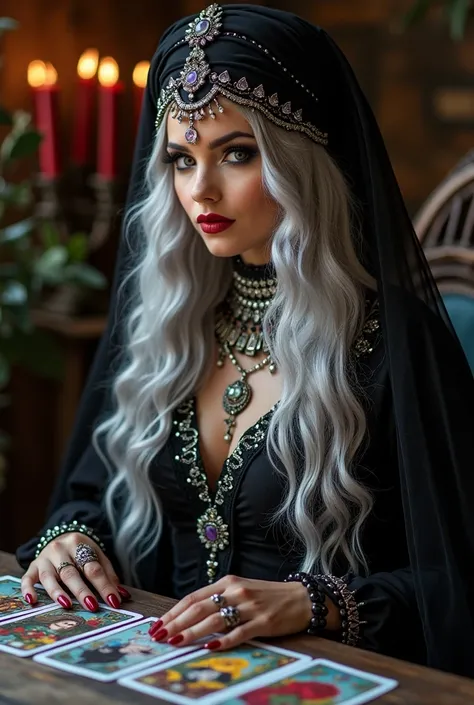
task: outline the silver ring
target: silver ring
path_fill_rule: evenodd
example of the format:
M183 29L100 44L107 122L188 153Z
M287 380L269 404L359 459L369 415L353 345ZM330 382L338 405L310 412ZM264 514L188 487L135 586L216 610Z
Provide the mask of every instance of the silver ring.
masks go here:
M77 567L83 569L86 564L90 562L98 562L98 556L95 550L89 545L84 543L80 543L77 547L75 553L75 557L74 559Z
M236 607L231 606L227 606L220 609L220 613L224 620L226 628L230 630L233 629L239 625L241 621L240 610Z
M223 595L221 594L215 593L209 598L220 608L225 607L226 603L226 601Z
M63 569L69 566L74 567L75 569L76 566L72 563L68 561L63 561L57 566L56 571L59 578L60 576L60 574Z

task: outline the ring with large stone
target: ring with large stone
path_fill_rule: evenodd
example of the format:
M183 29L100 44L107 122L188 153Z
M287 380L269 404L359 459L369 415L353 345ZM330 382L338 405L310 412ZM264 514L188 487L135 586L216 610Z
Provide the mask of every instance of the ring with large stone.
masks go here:
M226 603L226 601L223 595L221 594L215 593L209 598L220 608L225 607Z
M83 569L86 564L90 562L94 562L98 561L98 556L95 550L89 545L84 543L81 543L77 546L74 559L77 567Z
M220 613L223 618L225 623L226 629L230 630L235 628L240 624L241 620L240 612L238 608L231 606L227 606L220 609Z
M69 566L73 567L77 567L74 564L68 561L63 561L57 566L56 571L59 578L60 576L60 574L63 569Z

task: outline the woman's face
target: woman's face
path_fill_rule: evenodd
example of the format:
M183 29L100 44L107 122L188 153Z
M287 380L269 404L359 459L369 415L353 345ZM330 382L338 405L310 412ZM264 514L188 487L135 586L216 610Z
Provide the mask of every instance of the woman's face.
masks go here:
M192 224L210 252L217 257L229 257L240 254L245 262L252 264L264 264L270 260L270 242L278 217L278 206L264 191L262 183L261 158L253 132L248 122L230 100L218 99L224 109L223 113L216 112L216 119L212 119L206 114L206 118L196 123L199 137L195 145L186 143L184 136L188 122L181 123L169 116L167 120L168 139L167 152L173 162L175 191ZM231 220L226 225L198 223L199 216L212 214Z

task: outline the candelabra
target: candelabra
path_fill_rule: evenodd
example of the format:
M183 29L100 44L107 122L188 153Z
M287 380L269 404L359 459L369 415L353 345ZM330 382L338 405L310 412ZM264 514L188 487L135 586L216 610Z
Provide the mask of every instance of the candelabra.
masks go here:
M74 233L85 233L87 237L87 260L104 247L113 232L114 219L119 208L118 186L116 181L91 172L83 168L70 169L63 176L53 177L40 174L36 181L38 196L36 203L35 214L39 220L52 223L57 230L61 241L65 242ZM67 315L78 315L84 312L85 303L90 292L82 288L66 285L62 285L43 302L43 307L52 312Z

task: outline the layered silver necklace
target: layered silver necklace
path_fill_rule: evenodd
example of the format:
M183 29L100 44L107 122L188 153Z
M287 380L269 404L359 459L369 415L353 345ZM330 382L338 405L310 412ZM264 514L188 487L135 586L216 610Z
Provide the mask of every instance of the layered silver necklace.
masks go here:
M233 281L225 300L217 313L215 331L219 347L217 366L222 367L227 356L240 374L240 379L227 386L223 396L223 407L228 416L225 420L226 426L225 440L230 443L232 438L237 416L249 405L252 397L252 389L246 379L252 374L267 367L271 374L277 369L271 357L262 329L263 318L276 292L276 279L272 265L247 265L237 256L234 261ZM252 358L261 351L268 353L265 358L248 369L241 367L232 349Z

